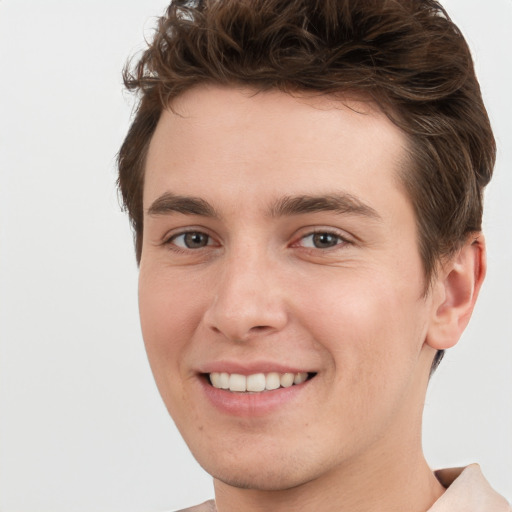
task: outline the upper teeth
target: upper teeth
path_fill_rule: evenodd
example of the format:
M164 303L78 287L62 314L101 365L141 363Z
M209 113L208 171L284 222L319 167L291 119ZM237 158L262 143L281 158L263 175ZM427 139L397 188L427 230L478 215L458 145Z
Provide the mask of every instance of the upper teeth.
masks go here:
M307 380L308 374L304 372L298 373L279 373L273 372L265 374L260 373L249 375L233 374L229 374L225 372L214 372L209 374L210 380L214 388L229 390L236 392L259 392L267 390L274 390L280 387L289 387L295 384L299 384Z

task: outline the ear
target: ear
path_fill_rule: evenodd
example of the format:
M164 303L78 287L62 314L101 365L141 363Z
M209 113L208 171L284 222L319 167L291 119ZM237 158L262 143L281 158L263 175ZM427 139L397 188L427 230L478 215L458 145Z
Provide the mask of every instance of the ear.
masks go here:
M480 233L471 235L461 249L451 258L439 266L439 271L432 288L432 315L425 343L435 349L440 350L450 348L456 344L469 321L481 286L486 272L486 256L484 236Z

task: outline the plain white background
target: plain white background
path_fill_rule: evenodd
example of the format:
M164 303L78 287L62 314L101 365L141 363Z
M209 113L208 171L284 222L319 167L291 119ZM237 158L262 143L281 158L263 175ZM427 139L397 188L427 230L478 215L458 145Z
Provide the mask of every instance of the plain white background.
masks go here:
M115 186L115 155L128 126L133 99L122 91L120 71L127 57L142 48L167 0L45 0L0 0L0 511L5 512L147 512L172 510L203 501L213 495L210 479L193 461L162 405L148 367L139 330L136 298L137 274L128 222L119 207ZM477 460L496 489L512 500L512 235L512 170L512 75L510 63L512 8L511 0L446 0L444 4L466 35L474 54L484 95L500 148L494 180L487 192L485 224L489 254L489 274L473 319L459 345L449 352L431 385L426 404L424 447L432 467L464 465Z

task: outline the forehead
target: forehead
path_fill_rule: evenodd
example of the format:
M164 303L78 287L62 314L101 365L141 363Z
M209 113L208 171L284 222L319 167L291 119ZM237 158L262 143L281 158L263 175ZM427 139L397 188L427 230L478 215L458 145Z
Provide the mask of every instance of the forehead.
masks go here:
M397 177L405 159L407 142L406 137L372 101L353 95L337 97L307 93L290 94L275 90L260 92L250 89L205 85L189 90L173 102L172 108L163 112L149 148L146 166L145 205L163 190L189 194L191 186L201 195L213 194L257 199L263 195L275 195L280 192L309 194L314 189L342 189L354 195L377 193L385 181L387 185L397 187Z

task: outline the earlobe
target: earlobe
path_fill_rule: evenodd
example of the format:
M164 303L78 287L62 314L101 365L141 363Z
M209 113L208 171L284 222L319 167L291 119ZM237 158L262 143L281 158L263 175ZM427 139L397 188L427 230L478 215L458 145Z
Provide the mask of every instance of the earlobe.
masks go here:
M480 233L471 235L463 246L456 254L440 267L432 292L432 315L426 339L426 343L437 350L452 348L458 341L469 321L481 286L486 272L486 254L484 236Z

